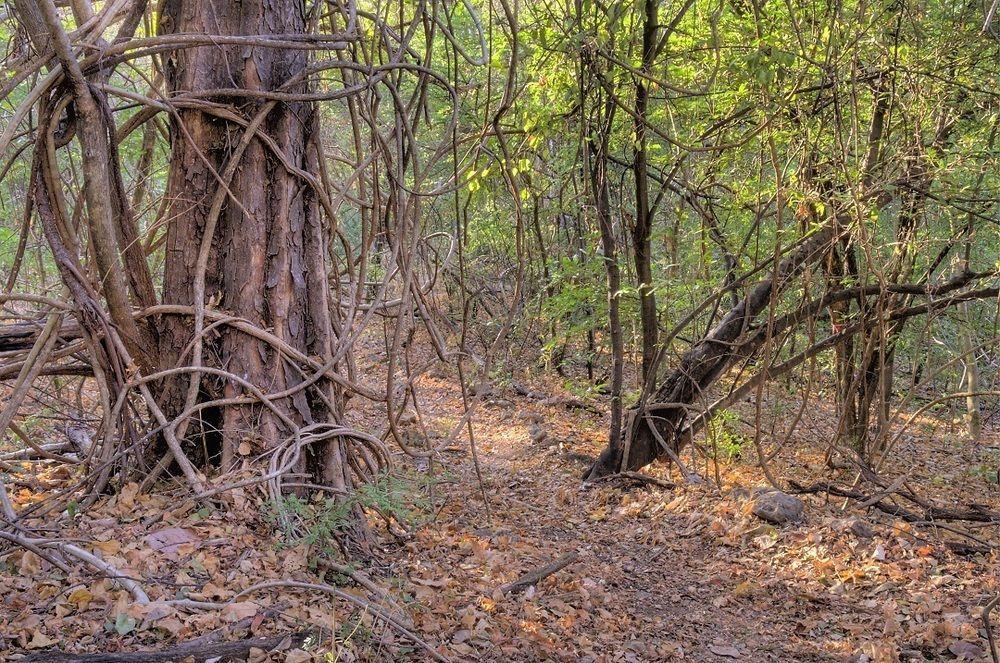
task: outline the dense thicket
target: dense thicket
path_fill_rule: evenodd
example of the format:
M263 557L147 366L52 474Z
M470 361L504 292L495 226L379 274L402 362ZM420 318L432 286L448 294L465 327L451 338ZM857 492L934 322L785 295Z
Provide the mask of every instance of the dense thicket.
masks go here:
M386 471L391 441L415 456L398 429L401 412L420 408L411 342L419 331L441 360L457 363L467 410L448 438L462 435L489 385L504 387L525 358L558 372L573 390L610 396L609 446L588 474L593 478L667 457L683 468L682 447L727 417L731 404L755 395L758 457L763 466L798 422L763 441L765 389L791 389L805 408L811 398L835 399L839 420L830 451L871 474L892 450L893 421L917 399L961 403L973 436L996 403L1000 80L996 12L978 2L849 1L840 3L715 1L561 2L233 3L211 0L70 2L19 0L5 18L0 257L4 275L1 377L12 387L0 424L26 439L16 420L30 393L57 385L45 399L68 405L70 385L85 386L94 405L74 414L90 435L80 490L89 497L134 478L148 488L165 473L179 473L199 497L266 480L275 501L290 491L328 490L341 497ZM385 382L354 373L357 340L381 333L388 357ZM364 398L385 412L382 430L360 431L345 423L345 401ZM268 458L258 475L237 471L237 456Z

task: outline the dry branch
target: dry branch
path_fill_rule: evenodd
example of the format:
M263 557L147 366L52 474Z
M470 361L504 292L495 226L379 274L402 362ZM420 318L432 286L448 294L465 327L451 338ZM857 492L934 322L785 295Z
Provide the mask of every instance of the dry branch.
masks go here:
M284 645L294 648L300 646L309 636L308 631L282 635L254 637L236 641L208 644L198 642L183 644L161 651L149 651L122 653L111 653L73 654L60 651L50 651L34 653L22 660L32 663L169 663L180 661L193 661L200 663L212 660L248 660L251 649L271 651Z
M849 498L893 516L897 516L909 522L920 523L938 521L961 521L987 523L1000 523L1000 514L993 513L978 505L973 505L967 510L950 509L927 505L921 513L885 501L880 494L870 495L857 491L844 488L828 482L820 482L807 487L793 480L789 483L794 492L801 494L812 494L824 492L837 496Z
M525 574L515 581L501 587L500 590L505 594L510 594L522 591L538 583L542 580L564 568L578 559L578 552L572 551L560 557L551 563L545 566Z

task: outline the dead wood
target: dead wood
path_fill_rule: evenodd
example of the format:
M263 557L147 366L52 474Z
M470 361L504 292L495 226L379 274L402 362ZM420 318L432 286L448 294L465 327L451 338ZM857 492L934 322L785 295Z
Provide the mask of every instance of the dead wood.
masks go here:
M998 654L995 637L993 633L992 626L990 619L991 614L1000 602L1000 595L996 595L983 609L982 618L987 635L990 648L990 653L994 663L1000 663L1000 657Z
M676 488L676 484L672 482L638 472L626 471L600 477L590 483L596 483L612 481L616 480L629 481L637 483L657 486L666 489L671 489Z
M547 565L523 575L517 580L500 588L504 594L510 594L520 592L538 583L542 580L564 568L578 559L578 554L574 551L564 555Z
M22 660L34 663L165 663L185 660L199 662L211 660L222 661L246 660L252 648L270 651L286 643L290 647L298 647L305 641L310 632L302 632L270 636L254 637L236 641L206 644L196 641L183 644L161 651L79 654L66 653L56 650L34 653Z
M829 494L859 501L882 512L899 517L909 522L918 523L938 521L962 521L992 523L1000 523L1000 514L992 513L980 505L972 504L968 510L962 510L926 505L921 513L890 503L876 495L870 495L854 490L847 489L828 482L820 482L806 487L794 481L790 481L791 492L802 494L814 494L824 492Z

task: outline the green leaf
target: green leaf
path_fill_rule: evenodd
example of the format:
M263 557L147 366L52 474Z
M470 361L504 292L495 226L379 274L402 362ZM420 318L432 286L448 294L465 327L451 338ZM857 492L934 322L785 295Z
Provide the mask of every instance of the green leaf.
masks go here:
M136 624L136 619L126 613L119 613L116 618L114 628L117 633L122 636L126 635L134 631Z

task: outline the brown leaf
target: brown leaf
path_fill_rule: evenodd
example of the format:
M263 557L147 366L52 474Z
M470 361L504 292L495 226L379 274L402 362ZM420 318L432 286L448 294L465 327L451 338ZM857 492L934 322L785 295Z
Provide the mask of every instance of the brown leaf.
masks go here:
M29 649L38 649L52 646L58 644L58 640L51 639L39 630L35 630L31 641L27 643L26 648Z
M37 574L41 571L41 558L31 551L25 551L21 557L19 568L21 575L28 577L31 577Z
M985 652L981 647L973 643L965 641L956 641L949 645L948 650L960 660L965 659L973 660L984 656Z
M709 645L709 650L716 655L733 658L740 658L740 652L735 647L729 646L711 644L713 645Z
M256 603L252 601L244 601L227 605L223 611L224 616L227 621L234 622L246 618L256 616L260 606Z
M182 545L195 543L201 540L194 533L187 529L174 527L161 530L148 534L145 538L147 545L154 550L169 555L174 555Z
M67 597L67 601L74 604L81 609L85 609L94 598L92 593L86 587L81 587L72 591Z

